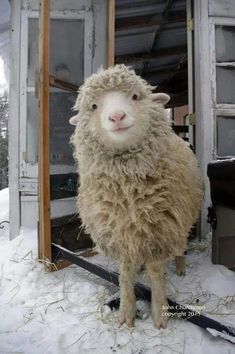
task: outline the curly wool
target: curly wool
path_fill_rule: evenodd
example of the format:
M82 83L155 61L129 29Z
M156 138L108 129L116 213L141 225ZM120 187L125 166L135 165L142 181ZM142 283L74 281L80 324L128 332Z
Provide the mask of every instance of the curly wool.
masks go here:
M143 95L148 95L151 91L151 87L142 79L136 76L134 72L121 65L106 70L93 75L88 79L80 90L76 106L79 111L78 121L72 141L75 148L75 155L79 165L80 182L78 198L78 209L86 232L90 234L93 240L106 255L118 260L125 258L133 262L142 264L154 257L163 260L183 254L186 248L188 232L198 216L202 198L202 180L195 156L182 139L176 136L167 122L164 110L161 105L152 104L150 108L146 106L151 122L149 129L136 146L130 146L128 150L107 149L89 130L87 122L88 117L87 108L94 98L110 90L130 90L134 84Z
M135 72L124 65L116 65L115 67L111 67L105 70L101 69L96 73L92 74L79 89L77 99L73 108L75 111L78 110L82 113L87 109L96 98L105 93L112 90L119 90L125 92L131 91L134 87L138 90L144 95L150 94L155 87L150 85L144 80L136 75Z

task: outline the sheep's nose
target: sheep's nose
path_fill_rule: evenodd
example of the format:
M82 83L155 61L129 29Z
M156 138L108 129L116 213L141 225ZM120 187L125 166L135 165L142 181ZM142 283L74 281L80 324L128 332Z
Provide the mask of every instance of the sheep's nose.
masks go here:
M109 117L109 120L113 122L117 122L123 120L125 117L125 113L123 112L117 112L113 114L112 113Z

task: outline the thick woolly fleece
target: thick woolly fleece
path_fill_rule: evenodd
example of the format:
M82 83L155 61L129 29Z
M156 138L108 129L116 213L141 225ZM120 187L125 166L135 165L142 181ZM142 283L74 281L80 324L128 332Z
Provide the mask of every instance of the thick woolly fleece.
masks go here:
M118 65L92 75L81 87L75 107L79 111L77 125L72 140L75 150L74 156L78 160L80 180L78 195L78 209L86 232L90 234L93 240L106 255L118 260L127 259L138 264L142 264L154 257L162 261L183 254L186 248L188 232L198 216L202 198L202 181L195 156L183 140L174 134L165 116L165 111L162 105L153 102L147 97L151 92L151 87L131 70L123 65ZM88 123L92 113L89 108L96 98L112 90L130 91L134 88L141 94L143 101L141 106L144 113L149 119L150 124L137 144L124 149L107 147L100 139L98 134L90 129Z

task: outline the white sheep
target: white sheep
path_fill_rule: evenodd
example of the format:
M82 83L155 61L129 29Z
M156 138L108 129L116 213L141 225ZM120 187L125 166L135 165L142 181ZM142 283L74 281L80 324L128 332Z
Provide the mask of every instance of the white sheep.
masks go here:
M182 266L182 256L186 248L188 232L198 217L202 196L202 181L195 156L182 139L175 135L166 118L164 106L169 100L169 96L163 93L152 93L152 87L132 70L123 65L118 65L91 75L79 90L75 108L79 113L69 121L77 126L72 140L75 150L75 157L78 161L80 181L78 196L78 208L84 228L104 254L120 261L120 288L121 292L120 315L120 325L126 322L128 326L133 325L136 312L134 289L135 276L140 266L144 265L149 276L152 292L152 317L156 328L166 327L166 316L162 316L163 306L167 305L164 275L164 265L167 260L178 256L178 267Z

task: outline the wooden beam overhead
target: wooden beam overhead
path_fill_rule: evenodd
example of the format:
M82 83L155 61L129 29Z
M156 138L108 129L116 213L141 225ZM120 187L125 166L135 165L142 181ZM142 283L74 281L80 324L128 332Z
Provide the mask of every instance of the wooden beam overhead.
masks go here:
M151 51L153 51L156 46L156 44L158 40L160 33L163 27L164 27L169 16L170 11L173 4L173 0L167 0L165 8L163 13L163 17L162 21L156 31L155 34L152 45Z
M140 62L144 60L152 60L166 56L171 56L181 54L183 54L187 52L187 46L185 45L181 45L171 48L167 48L159 49L155 52L147 53L140 53L134 54L120 55L115 57L115 63L133 63Z
M123 31L138 28L159 26L162 22L168 23L172 23L185 22L186 20L186 11L177 11L179 12L170 13L167 19L163 19L165 18L161 15L159 14L152 15L132 16L134 17L117 18L115 21L115 30L118 31Z

